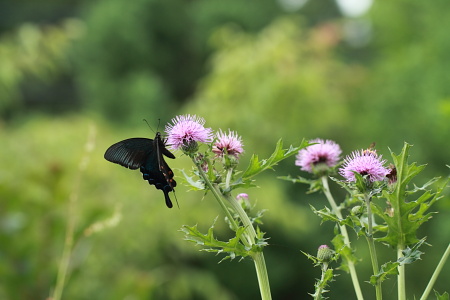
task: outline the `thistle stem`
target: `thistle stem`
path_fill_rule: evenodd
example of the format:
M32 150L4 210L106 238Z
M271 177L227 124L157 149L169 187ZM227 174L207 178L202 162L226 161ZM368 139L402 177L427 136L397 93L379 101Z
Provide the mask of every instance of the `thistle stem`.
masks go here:
M228 203L237 214L242 223L245 228L245 231L241 239L242 243L250 250L257 239L257 234L250 219L237 200L230 196L230 194L222 194L216 185L212 184L203 170L200 164L196 161L194 157L191 157L194 163L197 167L200 175L219 203L226 215L235 231L240 227L233 217L224 200L226 200ZM264 257L262 251L256 251L251 254L254 261L262 300L272 300L271 296L270 287L267 270ZM229 177L227 173L227 182Z
M369 250L370 255L372 264L373 272L374 275L377 275L379 271L376 250L373 237L373 217L370 203L371 199L367 192L366 194L365 192L364 197L367 209L368 223L368 227L366 233L366 238L368 242ZM377 300L381 300L382 298L382 293L381 282L378 281L375 286L376 290L376 298Z
M193 161L197 168L199 172L200 177L201 177L210 190L226 215L231 225L234 230L237 230L239 226L237 224L223 200L220 192L216 186L212 184L203 170L201 165L192 155L191 157L192 161ZM245 244L247 247L247 241L243 241Z
M398 273L399 273L397 277L398 289L398 300L406 300L406 290L405 271L405 266L406 265L402 264L398 266ZM399 244L397 248L397 257L398 259L402 257L403 255L402 251L404 248L403 244Z
M354 262L352 260L347 254L343 254L345 260L346 260L349 270L352 281L356 295L358 300L364 300L362 293L357 274ZM321 179L323 187L323 191L325 195L328 200L333 212L338 218L342 220L343 218L341 210L337 205L329 189L328 180L327 176L322 176ZM351 249L350 241L349 236L347 229L344 225L339 225L340 231L343 236L345 245L350 249Z
M428 299L429 294L431 291L435 282L436 282L437 278L439 275L445 263L450 255L450 242L447 248L437 266L425 290L423 294L420 299L420 300L424 300Z
M323 289L322 284L317 285L319 286L315 292L314 300L319 300L323 299L322 295ZM324 283L323 282L325 278L325 274L328 268L328 263L323 263L321 267L321 276L320 283Z

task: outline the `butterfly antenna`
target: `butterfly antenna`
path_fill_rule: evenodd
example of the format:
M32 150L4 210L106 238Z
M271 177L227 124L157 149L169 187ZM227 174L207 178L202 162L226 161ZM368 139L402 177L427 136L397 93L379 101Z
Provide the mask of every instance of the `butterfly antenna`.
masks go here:
M180 209L180 208L177 197L175 193L175 190L173 190L173 194L174 194L177 205L179 209Z
M145 119L142 120L147 124L151 131L155 133L156 135L156 133L153 129L149 124L147 120ZM159 123L158 126L159 128Z

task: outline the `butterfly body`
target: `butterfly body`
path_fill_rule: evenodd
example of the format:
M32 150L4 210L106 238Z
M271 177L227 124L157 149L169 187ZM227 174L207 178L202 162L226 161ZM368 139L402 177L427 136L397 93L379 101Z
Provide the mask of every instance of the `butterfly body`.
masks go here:
M173 205L169 196L169 192L173 191L176 186L176 182L173 178L174 174L164 159L164 156L173 159L176 157L165 147L165 143L161 138L159 131L153 140L146 138L132 138L121 141L109 147L105 153L104 158L109 161L131 169L139 169L143 175L143 179L148 181L150 185L155 185L156 189L162 190L164 194L167 207L171 208Z

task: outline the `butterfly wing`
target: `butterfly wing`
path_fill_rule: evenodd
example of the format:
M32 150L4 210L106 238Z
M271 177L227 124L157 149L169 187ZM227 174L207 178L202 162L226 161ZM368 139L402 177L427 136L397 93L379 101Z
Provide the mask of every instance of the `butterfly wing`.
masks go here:
M154 148L154 144L152 139L142 138L131 138L119 142L110 146L104 154L104 158L109 161L131 169L137 169L146 163L147 158L154 152L156 153Z
M147 159L144 165L139 168L143 175L143 179L148 181L150 184L155 185L156 189L162 190L164 194L167 207L171 208L173 205L171 201L169 196L169 192L173 191L175 186L176 186L176 182L173 178L174 174L162 156L158 157L158 152L156 151L150 154Z
M154 140L145 138L132 138L121 141L109 147L105 153L104 158L109 161L131 169L139 169L143 175L143 179L148 181L150 184L163 191L166 204L170 209L173 205L169 196L169 192L174 191L174 187L176 186L176 182L173 178L174 176L173 172L165 161L163 155L173 159L176 157L165 147L165 144L161 137L160 133L157 133Z

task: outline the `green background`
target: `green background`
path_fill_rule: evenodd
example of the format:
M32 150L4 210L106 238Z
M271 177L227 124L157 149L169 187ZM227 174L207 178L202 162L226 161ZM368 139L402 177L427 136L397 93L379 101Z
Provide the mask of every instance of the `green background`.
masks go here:
M421 185L433 176L448 176L450 129L450 38L450 4L445 0L426 1L414 0L375 1L367 13L356 18L343 15L334 1L254 1L182 0L14 1L0 1L0 230L0 299L46 299L54 289L68 221L74 219L75 241L63 299L257 299L259 295L253 263L248 259L217 264L221 257L203 252L183 239L180 226L197 224L205 232L218 214L217 233L222 240L231 237L218 206L209 195L189 190L184 186L180 170L193 168L188 158L176 152L177 159L169 162L179 183L176 192L180 208L166 209L162 193L141 180L141 173L116 166L103 159L104 152L111 144L129 137L154 137L154 132L141 120L146 119L153 129L163 131L164 125L177 115L188 113L205 117L207 127L236 130L243 138L245 154L240 161L243 169L253 152L264 158L270 154L279 138L287 144L298 144L302 138L331 138L340 144L345 155L376 142L378 151L389 160L389 150L399 153L405 141L413 145L410 160L429 164L416 183ZM262 227L270 239L265 254L274 299L307 299L319 272L299 250L315 255L318 245L331 243L334 225L321 222L310 210L309 203L320 209L327 203L321 194L306 195L306 187L279 180L276 176L309 176L295 167L293 158L285 161L273 172L267 172L256 178L259 187L247 191L258 209L268 209ZM450 204L447 196L434 207L440 212L419 231L433 247L426 247L424 259L407 268L408 298L420 297L450 238ZM366 282L371 274L366 244L352 236L361 261L357 266L365 299L374 299L374 289ZM340 270L340 275L330 287L331 299L355 299L349 276ZM435 287L441 293L448 288L450 273L448 264ZM381 262L395 259L395 252L379 243ZM395 279L383 283L387 300L397 289ZM333 185L332 190L337 199L344 197L343 190Z

